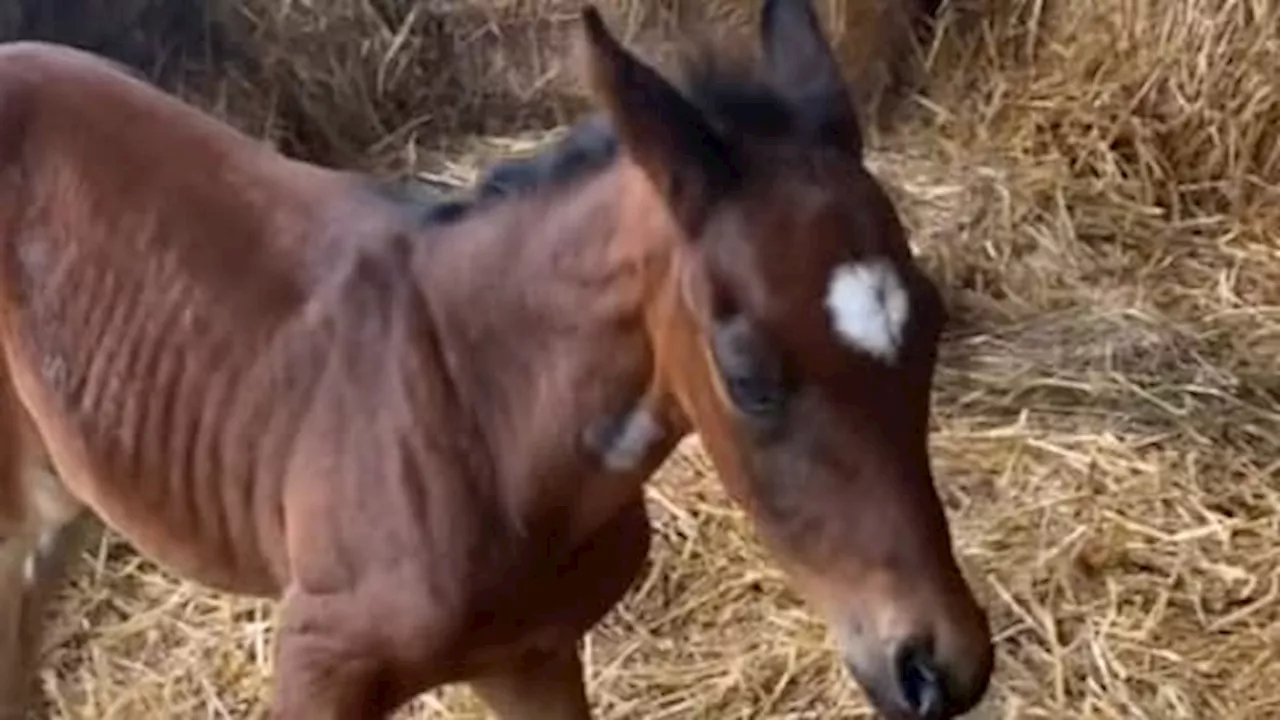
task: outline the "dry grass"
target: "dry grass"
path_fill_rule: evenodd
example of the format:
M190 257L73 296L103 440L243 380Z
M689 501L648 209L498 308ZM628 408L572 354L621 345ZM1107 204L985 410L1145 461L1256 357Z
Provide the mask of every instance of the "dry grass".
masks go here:
M287 152L321 163L398 170L412 168L420 150L439 150L440 139L462 129L469 133L492 133L532 127L546 129L562 124L585 107L577 74L567 69L581 0L57 0L10 0L0 4L0 38L50 39L94 50L143 70L166 87L226 117L245 130L271 139ZM907 6L921 0L819 0L828 10L832 32L866 103L887 117L915 69ZM659 64L671 66L675 29L711 35L742 47L755 39L750 24L760 0L601 0L600 5L618 32Z
M928 266L945 285L959 317L945 348L936 399L935 463L963 561L993 614L1001 648L996 686L978 716L1018 718L1272 718L1280 712L1280 229L1280 3L1274 0L993 0L980 8L952 7L932 60L934 80L922 113L878 146L873 167L894 189ZM651 489L659 540L645 581L587 642L593 693L604 718L804 718L860 716L866 709L826 649L824 632L763 558L740 514L727 504L693 440ZM262 717L271 627L268 608L202 591L154 568L111 541L56 608L45 682L66 718ZM425 698L405 717L483 717L464 691ZM417 165L466 177L470 162L409 154Z

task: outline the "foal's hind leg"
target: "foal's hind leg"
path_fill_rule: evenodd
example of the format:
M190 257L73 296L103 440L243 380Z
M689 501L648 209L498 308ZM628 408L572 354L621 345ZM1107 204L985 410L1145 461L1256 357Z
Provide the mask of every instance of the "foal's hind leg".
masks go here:
M24 621L26 602L26 565L32 549L26 534L18 534L10 531L0 536L0 720L20 720L26 716L36 675L29 659L27 625Z
M24 447L20 434L0 417L0 720L19 720L33 710L45 604L61 585L66 566L83 539L84 522L77 522L83 507L65 491L57 477L34 460L37 456Z
M46 607L62 587L72 561L85 544L92 516L85 514L38 537L20 536L0 544L0 720L12 720L31 717L38 704L37 681Z

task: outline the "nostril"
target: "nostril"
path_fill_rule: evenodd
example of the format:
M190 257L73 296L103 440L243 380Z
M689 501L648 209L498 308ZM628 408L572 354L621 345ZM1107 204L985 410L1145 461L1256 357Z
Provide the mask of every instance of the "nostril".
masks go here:
M895 655L894 670L898 688L904 704L921 720L939 720L946 717L946 690L942 674L938 671L929 643L911 642L900 647Z

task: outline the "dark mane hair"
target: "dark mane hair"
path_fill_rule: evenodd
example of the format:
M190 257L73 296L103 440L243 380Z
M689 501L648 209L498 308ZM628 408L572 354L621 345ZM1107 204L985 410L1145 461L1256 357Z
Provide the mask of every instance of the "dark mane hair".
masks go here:
M577 182L611 165L621 151L618 137L606 118L597 113L571 127L564 137L536 155L499 161L485 172L470 193L454 197L435 196L427 198L421 216L426 224L447 224L459 221L509 198L527 195ZM725 63L704 50L684 64L684 82L678 83L686 98L704 113L713 126L730 137L778 142L795 137L801 126L796 108L745 63ZM419 195L417 203L425 202Z

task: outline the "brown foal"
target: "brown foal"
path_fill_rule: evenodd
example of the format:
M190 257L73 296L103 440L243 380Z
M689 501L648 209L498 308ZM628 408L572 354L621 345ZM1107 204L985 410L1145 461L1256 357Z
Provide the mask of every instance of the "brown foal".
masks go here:
M893 206L865 167L851 101L807 0L770 0L763 5L761 73L695 65L682 92L621 47L592 8L583 11L587 74L605 117L584 123L547 156L499 166L471 202L428 204L360 177L290 160L88 53L30 42L0 46L0 613L0 716L14 719L33 698L41 594L59 579L48 558L81 516L100 518L145 554L188 578L226 591L281 599L272 711L281 720L383 718L415 695L445 683L468 682L504 720L580 720L590 717L576 643L623 595L639 572L650 542L641 486L685 434L699 432L731 497L742 505L799 590L826 616L847 666L886 716L943 719L968 711L984 693L994 664L988 622L957 567L926 444L931 380L944 312L938 291L913 260Z

